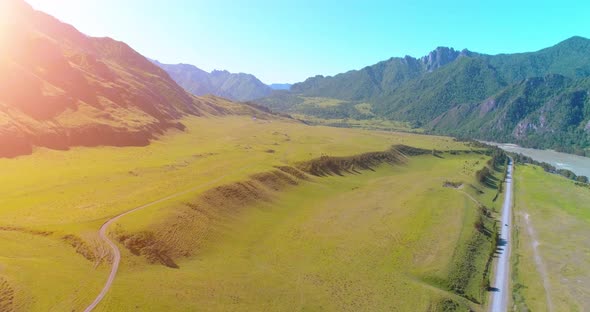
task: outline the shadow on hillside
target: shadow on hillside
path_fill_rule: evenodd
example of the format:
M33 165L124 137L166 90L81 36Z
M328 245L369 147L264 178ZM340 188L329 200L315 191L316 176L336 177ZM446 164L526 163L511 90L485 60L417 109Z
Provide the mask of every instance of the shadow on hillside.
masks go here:
M483 233L486 237L490 238L488 237L492 237L493 233L493 232L489 230L490 229L484 227L481 231L481 233Z
M336 157L324 155L320 157L297 165L298 169L306 173L316 176L326 176L335 175L342 176L345 174L359 174L363 170L375 171L375 167L385 163L393 165L407 163L407 157L429 153L430 151L411 147L403 145L395 145L389 151L379 152L372 152L346 157Z
M487 175L484 180L483 183L486 187L497 190L498 188L499 179L492 175Z
M484 194L484 191L483 191L479 188L472 184L469 184L470 187L475 190L478 195Z

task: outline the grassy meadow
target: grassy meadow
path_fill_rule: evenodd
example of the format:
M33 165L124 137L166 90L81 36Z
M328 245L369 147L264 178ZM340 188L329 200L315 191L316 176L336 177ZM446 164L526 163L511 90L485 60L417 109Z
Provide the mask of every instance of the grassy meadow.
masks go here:
M336 127L361 129L383 131L395 131L419 133L423 132L423 129L413 128L410 124L406 122L382 119L379 118L365 119L337 118L320 118L308 115L293 113L292 116L309 124L314 125L318 125ZM364 106L358 106L362 108Z
M560 176L546 173L539 166L517 166L515 173L515 208L517 248L513 252L513 295L515 311L583 311L590 306L590 243L588 239L590 232L590 212L587 208L590 201L590 191L588 187L578 186L573 182Z
M466 248L479 236L473 225L478 216L478 207L464 192L491 207L495 191L476 184L474 174L486 162L486 157L476 153L453 155L412 157L404 164L383 166L357 174L299 179L288 178L276 189L261 176L252 184L244 184L256 198L237 198L231 207L223 207L223 202L210 201L203 211L199 202L210 199L211 190L226 191L222 186L249 180L255 175L323 156L344 156L384 150L396 144L439 150L471 150L466 146L449 138L412 134L307 126L287 120L265 120L242 117L186 118L187 131L168 133L147 147L123 147L75 148L69 151L38 149L32 155L0 160L0 307L9 311L49 311L82 310L98 293L110 270L108 249L98 240L97 229L111 217L133 208L181 191L190 190L186 194L124 217L111 230L111 236L119 240L123 258L117 280L98 310L250 310L255 309L312 310L324 308L334 310L388 310L393 304L408 308L413 300L400 303L400 296L412 294L429 310L444 306L479 307L465 298L482 301L480 267L476 268L462 297L450 292L449 280L463 278L458 274ZM173 249L174 268L155 261L134 248L153 238L151 234ZM441 188L444 179L465 181L463 189ZM477 253L476 261L485 262L485 253Z
M466 297L481 302L487 294L481 288L492 241L484 239L472 259L476 268L469 277L461 275L473 264L466 261L467 246L482 235L473 227L479 216L478 206L474 199L493 206L495 191L475 184L474 173L485 158L476 153L456 156L445 155L443 159L428 155L415 157L402 165L386 165L358 174L317 178L278 192L271 191L268 198L218 217L217 228L205 232L208 237L191 256L178 259L175 268L152 264L128 251L117 284L103 306L104 311L132 309L226 311L304 311L308 310L351 311L442 311L447 304L459 311L484 309ZM165 220L162 210L171 210L169 206L139 211L138 215L161 215L153 225L137 223L146 220L141 217L122 219L117 226L120 230L151 228L157 234L175 226L172 220ZM446 180L463 181L466 185L462 189L446 188L442 185ZM450 286L458 281L466 286L462 297L457 295ZM202 226L196 219L191 226L196 228ZM467 184L473 185L485 193L480 193ZM142 289L140 294L133 289Z

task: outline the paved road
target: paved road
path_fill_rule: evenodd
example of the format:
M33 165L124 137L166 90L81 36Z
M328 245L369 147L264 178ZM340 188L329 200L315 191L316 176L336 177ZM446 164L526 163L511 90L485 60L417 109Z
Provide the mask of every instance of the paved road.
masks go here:
M137 211L163 202L200 189L211 185L220 181L227 176L231 174L236 174L252 167L252 165L250 166L244 167L238 171L218 177L218 178L208 182L174 194L165 197L157 200L132 209L114 217L105 222L100 228L99 233L100 238L107 243L111 249L113 257L112 260L112 268L106 283L100 293L95 299L83 312L90 312L96 308L96 307L106 295L112 285L118 270L121 258L121 254L117 245L108 237L107 232L109 226L117 221L122 217Z
M490 312L504 312L508 310L508 305L510 301L510 260L511 247L510 245L512 214L512 199L513 187L512 183L513 161L511 158L509 162L508 172L505 183L505 199L503 204L500 228L499 247L501 248L496 267L495 279L491 287L495 289L492 295L490 307Z

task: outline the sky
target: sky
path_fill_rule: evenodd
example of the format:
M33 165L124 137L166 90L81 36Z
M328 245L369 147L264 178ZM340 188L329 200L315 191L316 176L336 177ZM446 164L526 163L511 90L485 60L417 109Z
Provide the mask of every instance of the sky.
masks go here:
M432 0L424 1L346 1L295 0L287 1L243 0L27 0L32 6L74 26L87 35L102 37L107 36L125 42L145 56L166 63L189 63L207 71L218 69L253 74L266 83L295 83L316 75L331 75L366 66L394 57L412 56L421 57L440 45L490 54L534 51L553 45L574 35L590 38L590 1L584 0L572 1L568 0L552 1L539 0L451 1Z

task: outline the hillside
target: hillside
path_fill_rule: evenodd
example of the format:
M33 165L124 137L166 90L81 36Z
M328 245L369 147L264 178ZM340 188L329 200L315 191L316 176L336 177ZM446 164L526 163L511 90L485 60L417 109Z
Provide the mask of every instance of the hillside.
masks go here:
M381 96L393 92L405 83L447 64L462 56L473 54L466 50L459 52L449 48L439 47L426 56L419 59L408 56L401 58L393 58L359 70L354 70L331 77L317 76L309 78L303 82L294 84L291 88L291 92L311 96L330 97L345 100L365 100Z
M168 64L163 64L157 61L152 62L165 70L179 85L189 92L197 96L210 94L238 101L247 101L264 97L270 95L273 90L270 86L266 85L254 76L250 74L240 73L231 73L227 71L223 71L215 70L209 73L189 64L178 64L174 65Z
M2 2L3 21L0 30L0 46L4 47L0 61L0 157L10 157L30 153L35 145L58 149L66 149L72 146L124 145L147 145L152 138L170 128L184 129L178 120L184 115L204 115L229 113L237 105L211 98L197 98L187 93L163 71L124 43L108 38L95 38L84 35L71 26L63 23L48 15L34 10L22 0L11 0Z
M440 47L422 58L393 58L359 70L354 70L331 77L316 76L293 85L289 92L285 91L257 101L273 110L322 118L364 120L380 119L403 121L431 132L516 143L531 147L549 148L590 155L590 104L587 94L590 89L586 79L590 76L590 40L580 37L573 37L554 46L535 52L512 54L489 55ZM339 100L339 105L309 105L309 98L322 98L323 104L333 99Z
M590 120L590 106L587 90L590 90L590 79L575 80L561 75L548 75L544 77L528 78L518 83L511 85L495 95L484 101L476 103L459 105L442 114L431 122L428 126L437 132L442 132L460 136L475 136L486 140L507 141L515 141L527 146L535 146L541 148L564 148L568 151L583 154L583 148L590 146Z

